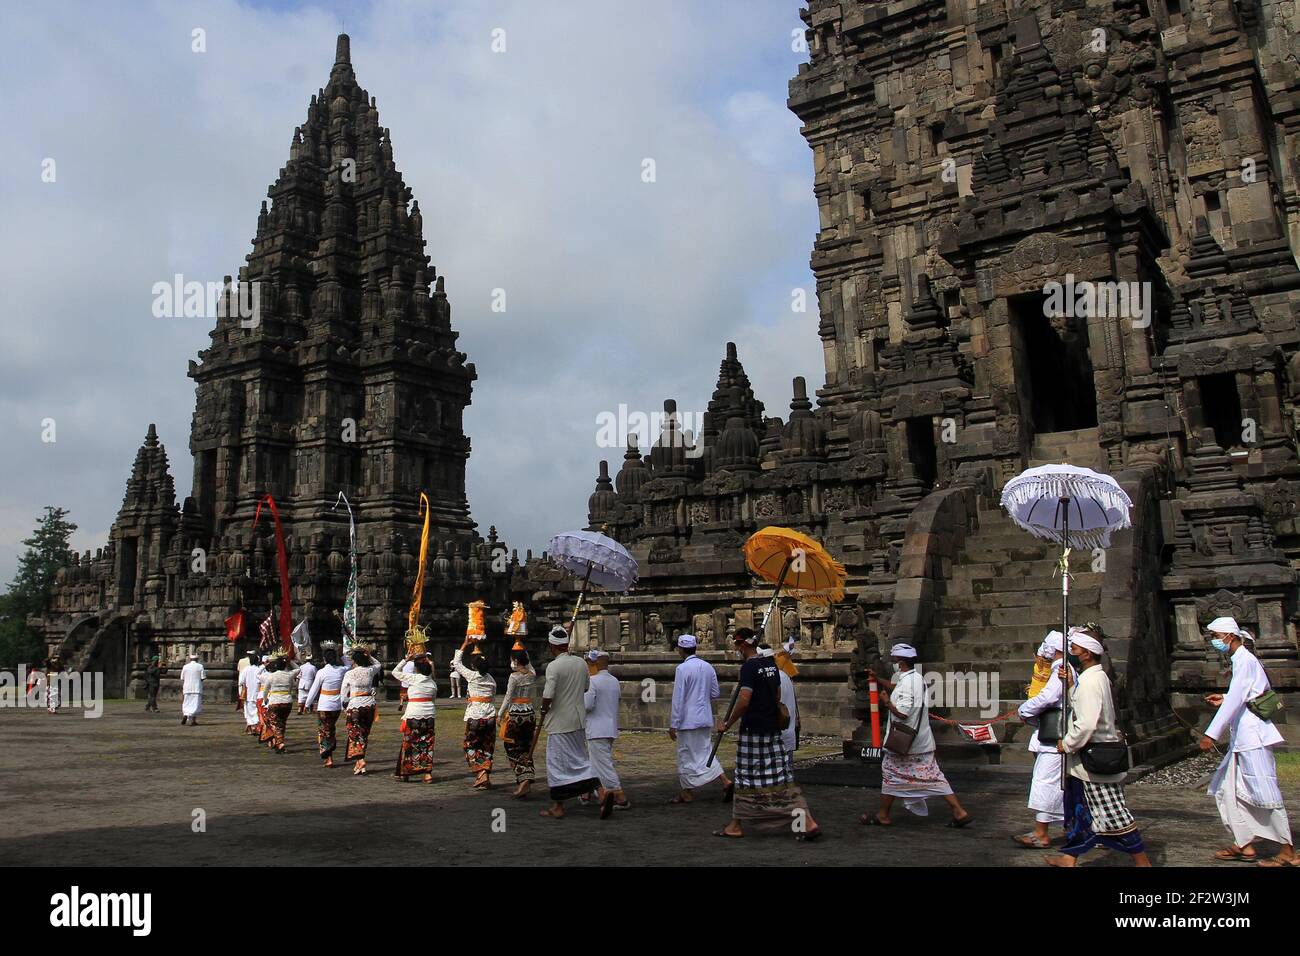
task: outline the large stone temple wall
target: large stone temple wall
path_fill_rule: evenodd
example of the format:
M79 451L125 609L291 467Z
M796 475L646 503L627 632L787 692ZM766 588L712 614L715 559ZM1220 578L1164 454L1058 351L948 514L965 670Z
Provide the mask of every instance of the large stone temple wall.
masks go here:
M1104 552L1075 552L1072 622L1103 625L1127 723L1142 756L1187 740L1170 710L1197 721L1201 694L1226 682L1199 629L1217 614L1232 613L1253 632L1275 685L1291 694L1300 686L1296 628L1297 395L1300 391L1300 242L1300 83L1294 48L1300 17L1296 4L1215 0L901 0L890 2L811 1L803 12L810 55L789 88L811 150L820 227L812 255L825 375L814 406L798 378L786 420L767 416L730 344L699 436L668 429L645 454L631 446L612 480L605 462L589 505L591 528L604 526L642 561L643 584L626 596L600 596L579 622L581 640L622 648L627 677L668 673L668 638L692 630L715 650L732 627L753 621L766 599L743 568L739 544L762 525L788 525L819 538L848 568L847 598L829 610L787 604L769 636L796 635L819 720L860 739L864 697L857 669L893 640L911 640L932 670L999 675L1003 711L1021 697L1035 646L1061 618L1055 551L1013 527L996 505L1002 484L1027 466L1065 460L1112 473L1134 499L1133 525ZM1149 309L1045 310L1049 283L1135 283ZM536 599L560 612L565 594L541 590ZM1021 744L1019 728L1006 724L998 732ZM939 711L974 718L969 706Z

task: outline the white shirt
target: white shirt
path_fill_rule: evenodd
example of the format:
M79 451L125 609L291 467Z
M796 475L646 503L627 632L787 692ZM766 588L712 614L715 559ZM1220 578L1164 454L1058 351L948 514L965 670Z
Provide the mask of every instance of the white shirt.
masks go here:
M462 650L458 648L455 652L452 662L452 675L459 674L467 683L467 696L472 700L467 704L464 716L465 721L492 718L496 716L495 700L496 684L494 677L489 673L480 674L462 663ZM487 699L477 701L472 698L483 698Z
M1053 661L1048 680L1038 694L1021 704L1017 711L1020 718L1027 721L1036 718L1046 711L1059 707L1063 694L1063 686L1060 676L1060 670L1064 659ZM1038 737L1038 728L1035 724L1027 749L1033 753L1056 752L1056 743L1046 744L1040 743Z
M618 680L606 670L601 670L590 677L590 686L584 694L584 700L586 712L586 735L588 739L610 739L619 737L618 717L621 688Z
M382 670L382 664L375 662L366 666L353 665L345 674L340 684L340 700L344 709L351 709L376 706L375 686Z
M196 660L187 663L181 670L182 690L183 694L197 694L202 693L202 685L206 675L201 663Z
M1247 708L1245 704L1271 689L1264 665L1242 645L1231 657L1232 674L1230 683L1222 703L1204 734L1217 741L1226 729L1230 730L1231 752L1240 752L1283 744L1284 739L1272 721L1262 720Z
M421 674L414 670L413 661L394 668L393 675L406 689L408 695L406 709L402 718L422 718L435 716L436 700L436 683L431 676ZM405 670L405 665L412 668L409 672Z
M343 678L347 671L342 665L325 664L319 668L305 703L308 708L314 707L319 711L341 711L341 687ZM315 703L319 697L319 704Z
M532 693L536 678L535 668L530 664L522 670L512 669L498 714L499 721L509 712L525 712L533 709ZM526 703L516 703L516 701L526 701Z
M1091 773L1083 767L1077 752L1092 742L1115 742L1121 739L1117 726L1110 680L1099 663L1082 670L1071 693L1068 731L1062 741L1062 747L1068 755L1068 773L1081 780L1102 783L1116 783L1124 781L1126 774L1108 775Z
M293 681L298 672L298 668L284 670L278 670L270 674L268 683L267 696L267 704L272 705L293 703Z
M708 662L692 654L675 668L671 702L670 728L676 730L689 730L715 726L711 701L720 697L720 690L716 671Z
M263 665L257 664L246 667L241 677L245 700L253 702L259 700L259 688Z
M918 728L909 751L909 755L927 754L934 751L936 746L929 719L924 680L919 672L914 668L905 672L901 672L897 679L893 692L889 695L891 704L905 715L905 724ZM889 728L897 717L891 712L887 723L886 736Z
M304 703L313 683L318 669L316 664L309 662L300 665L298 676L298 700Z
M787 728L781 732L784 747L787 753L794 753L797 748L798 740L798 710L793 680L788 674L778 668L778 673L780 681L780 700L789 712L790 722Z

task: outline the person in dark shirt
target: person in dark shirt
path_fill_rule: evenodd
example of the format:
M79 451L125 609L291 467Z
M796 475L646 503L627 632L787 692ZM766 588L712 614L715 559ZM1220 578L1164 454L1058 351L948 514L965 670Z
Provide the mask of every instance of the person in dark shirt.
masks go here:
M162 670L159 656L155 655L150 659L145 672L145 682L148 696L145 711L159 712L158 695L160 687Z
M791 759L785 750L781 734L783 721L780 703L780 684L775 658L758 654L759 637L752 629L743 627L735 631L732 644L742 658L739 676L739 692L732 710L718 725L718 732L723 733L736 723L740 724L734 782L733 817L724 828L715 832L716 837L743 838L743 824L746 820L760 827L788 829L800 840L811 841L820 837L821 832L793 778Z

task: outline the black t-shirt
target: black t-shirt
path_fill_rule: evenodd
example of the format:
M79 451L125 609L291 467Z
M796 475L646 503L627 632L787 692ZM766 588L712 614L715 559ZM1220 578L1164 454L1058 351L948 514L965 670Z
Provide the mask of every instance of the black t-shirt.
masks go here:
M739 681L742 688L748 688L751 692L749 704L740 722L741 730L761 734L776 734L780 732L777 704L780 700L780 682L775 659L769 656L754 656L743 662L740 669Z

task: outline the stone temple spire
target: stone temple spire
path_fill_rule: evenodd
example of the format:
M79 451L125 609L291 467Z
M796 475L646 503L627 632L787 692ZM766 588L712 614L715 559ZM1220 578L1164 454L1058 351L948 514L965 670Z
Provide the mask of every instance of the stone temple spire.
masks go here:
M393 136L381 122L376 102L356 81L348 35L340 34L326 84L310 97L304 120L294 129L288 158L267 192L269 204L258 213L256 234L239 281L259 293L259 321L248 322L235 311L216 320L211 343L191 370L198 392L191 443L195 461L194 505L204 527L219 533L248 519L259 495L270 493L284 503L285 519L330 513L340 490L366 503L366 519L393 523L381 532L412 531L419 492L427 492L437 533L467 544L475 534L465 495L464 470L470 447L462 423L476 371L456 345L444 280L425 253L424 217L394 160Z

